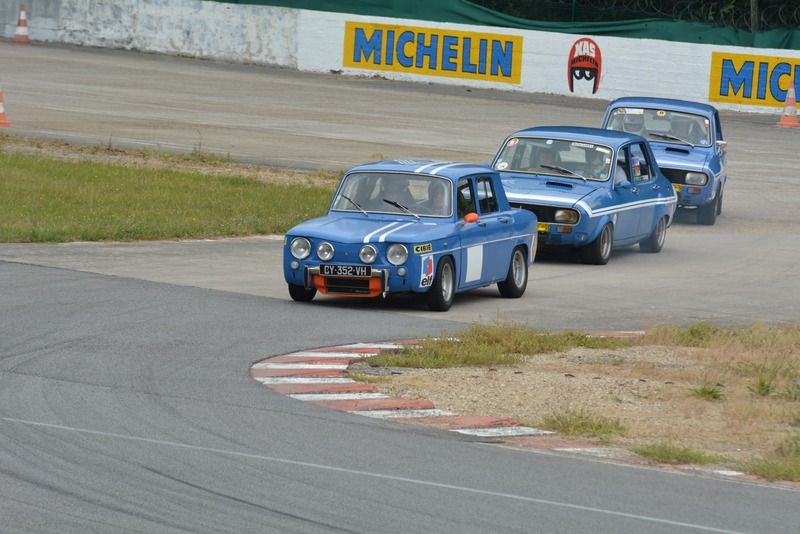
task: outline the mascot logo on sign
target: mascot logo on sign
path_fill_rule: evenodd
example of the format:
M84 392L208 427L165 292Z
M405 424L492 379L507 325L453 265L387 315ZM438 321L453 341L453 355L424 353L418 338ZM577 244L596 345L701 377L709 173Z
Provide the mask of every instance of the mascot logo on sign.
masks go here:
M568 62L568 83L570 92L575 92L574 87L575 80L585 80L592 83L592 94L596 93L598 89L602 70L602 57L600 49L596 42L588 38L581 38L574 43L571 49Z

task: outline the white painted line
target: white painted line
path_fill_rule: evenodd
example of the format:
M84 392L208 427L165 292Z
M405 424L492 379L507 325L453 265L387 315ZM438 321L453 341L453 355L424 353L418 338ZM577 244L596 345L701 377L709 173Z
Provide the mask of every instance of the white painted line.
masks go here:
M513 426L509 427L468 428L452 429L451 432L457 432L462 434L483 437L508 437L545 435L554 434L554 432L539 429L530 427L518 426Z
M745 473L737 471L732 470L718 469L709 468L698 466L691 465L693 466L675 466L679 469L697 472L709 473L714 474L725 476L734 477L744 476Z
M434 409L419 409L415 410L382 410L360 411L350 411L349 413L375 418L383 419L390 418L413 418L446 416L455 415L455 413L444 410Z
M293 394L288 396L297 400L308 401L346 400L379 399L390 398L386 395L381 393L368 393L349 393L327 394Z
M258 369L306 369L329 370L333 369L340 370L345 370L349 366L346 364L321 364L299 363L264 363L260 364L256 364Z
M377 355L379 351L377 351L370 353L351 352L315 351L302 351L285 355L286 356L301 357L337 358L362 358Z
M605 458L614 458L626 456L630 455L623 450L612 448L555 448L554 450L565 452L580 454Z
M487 496L520 502L531 503L567 509L638 520L659 524L725 534L742 534L736 531L709 526L601 508L510 493L497 492L479 488L449 484L432 480L417 479L368 471L358 470L326 464L322 464L232 450L215 448L179 442L59 425L41 422L2 417L0 421L64 432L69 432L115 439L130 442L202 452L237 458L241 458L322 471L361 476L367 478L400 482L415 486L430 487L475 495Z
M256 377L255 379L263 384L328 384L355 383L356 381L349 378L341 377Z
M377 351L381 349L400 349L404 348L404 345L393 343L352 343L354 344L342 345L336 348L370 349L374 349Z

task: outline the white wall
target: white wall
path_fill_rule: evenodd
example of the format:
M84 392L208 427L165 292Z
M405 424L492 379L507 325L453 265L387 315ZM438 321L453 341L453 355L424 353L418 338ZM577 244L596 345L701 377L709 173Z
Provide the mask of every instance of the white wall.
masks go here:
M755 49L597 36L591 37L602 53L602 72L598 90L593 95L591 82L574 81L574 92L569 91L567 63L573 44L582 36L552 33L318 12L265 6L254 6L190 0L28 0L29 31L33 40L127 49L250 63L269 64L319 72L341 71L355 75L378 75L391 79L496 88L505 90L580 96L607 100L633 94L679 98L707 102L723 108L757 111L781 110L783 96L759 98L758 81L769 84L771 70L777 63L800 74L800 51ZM522 53L518 82L508 83L492 79L464 78L461 73L430 69L414 72L398 67L375 69L353 68L344 64L345 25L348 21L357 25L372 24L391 25L397 33L416 28L427 33L471 35L473 44L480 36L514 37L522 41ZM751 97L746 99L743 87L727 99L719 97L719 71L714 79L711 56L713 52L744 54L735 66L740 75L742 62L751 60L757 68L745 84L754 83ZM13 36L19 4L18 0L0 0L0 32L6 37ZM780 75L774 87L788 89L789 75ZM763 63L765 72L759 77L758 66Z

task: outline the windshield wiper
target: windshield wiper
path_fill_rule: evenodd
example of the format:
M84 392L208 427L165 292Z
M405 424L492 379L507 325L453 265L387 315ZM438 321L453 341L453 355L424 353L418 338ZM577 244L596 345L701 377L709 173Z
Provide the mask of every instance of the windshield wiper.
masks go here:
M566 174L580 178L586 182L587 178L582 175L563 167L554 165L544 164L539 164L539 167L552 170L555 170L562 173L562 174Z
M694 149L696 145L688 141L672 135L671 134L651 133L646 134L651 137L668 140L674 141L691 146Z
M406 213L412 215L419 220L420 218L416 213L412 212L409 208L397 201L391 200L384 198L383 201L391 205L400 209Z
M368 217L368 213L364 210L362 206L361 206L356 202L347 196L343 194L340 195L351 203L357 208L366 216Z

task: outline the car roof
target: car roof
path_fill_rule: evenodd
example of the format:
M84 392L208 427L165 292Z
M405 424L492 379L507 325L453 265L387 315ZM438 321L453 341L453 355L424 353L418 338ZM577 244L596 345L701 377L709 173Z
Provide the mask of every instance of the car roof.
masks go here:
M508 137L543 137L598 144L604 144L616 149L629 142L635 142L644 140L641 136L625 132L598 128L558 126L542 126L538 127L533 127L518 131Z
M683 100L664 98L640 97L623 97L615 100L609 105L609 108L628 107L653 108L672 111L702 114L710 116L717 110L709 104Z
M349 169L346 173L359 172L400 172L412 174L433 175L454 180L473 174L496 174L495 170L485 164L464 163L448 161L426 160L387 160L363 164Z

